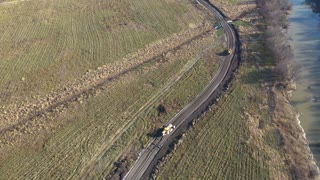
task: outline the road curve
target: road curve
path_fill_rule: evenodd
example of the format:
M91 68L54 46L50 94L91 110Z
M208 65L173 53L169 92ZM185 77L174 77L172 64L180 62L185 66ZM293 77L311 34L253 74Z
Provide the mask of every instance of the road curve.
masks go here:
M212 79L206 88L185 107L166 124L172 124L176 126L175 130L168 135L163 137L154 139L146 148L141 151L138 158L134 164L125 176L124 179L127 180L137 180L141 178L149 167L155 161L157 161L156 156L160 151L162 147L179 128L183 126L181 125L200 108L200 106L210 101L210 97L216 90L223 81L224 81L231 66L232 62L235 53L225 56L216 74ZM221 13L214 7L205 0L197 0L197 2L201 4L209 10L220 22L224 30L225 35L227 39L227 49L232 49L232 52L236 52L236 37L235 33L233 29L226 21Z

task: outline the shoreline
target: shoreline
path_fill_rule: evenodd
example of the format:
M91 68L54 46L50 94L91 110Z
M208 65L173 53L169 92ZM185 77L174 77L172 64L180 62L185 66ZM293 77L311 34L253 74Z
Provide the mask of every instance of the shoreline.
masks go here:
M309 153L309 155L311 159L311 164L316 168L317 176L316 174L315 179L320 179L320 171L319 167L316 163L316 159L314 158L314 154L312 152L310 148L310 145L308 140L306 136L305 130L304 129L301 125L301 122L299 118L301 114L302 113L296 112L296 119L298 126L301 130L302 131L302 135L304 139L307 144L306 148ZM303 143L302 141L301 143Z
M295 66L293 50L289 41L288 31L289 21L289 17L292 12L293 6L290 0L283 1L283 4L277 4L277 2L272 0L268 3L262 0L256 0L257 4L262 8L259 12L266 20L266 27L265 33L269 34L265 41L270 44L269 48L276 59L277 59L274 73L279 76L279 79L273 82L271 93L274 93L275 103L275 107L273 119L275 124L281 132L280 137L283 142L282 147L281 147L288 156L286 159L288 160L287 165L290 173L294 179L320 179L320 170L316 163L313 152L311 150L305 131L301 125L301 122L299 118L300 114L292 103L292 97L293 91L296 91ZM273 11L278 11L282 17L274 16ZM279 45L278 39L282 39L282 44ZM283 29L279 32L278 32L277 28ZM272 37L270 34L275 36Z
M300 117L302 114L297 108L294 104L292 104L293 100L292 98L294 93L297 89L297 84L296 80L297 76L294 71L290 72L289 71L289 76L293 77L288 84L289 84L289 90L285 92L288 100L290 104L292 110L295 115L295 120L299 129L299 136L301 136L297 138L297 142L302 144L303 145L304 145L305 152L308 154L308 158L309 164L311 170L314 169L313 174L314 172L314 179L318 180L319 178L320 180L320 170L314 155L312 151L311 150L310 143L307 137L306 132L301 123ZM287 66L291 66L290 68L292 69L298 65L296 61L294 60L294 56L295 54L293 52L294 50L292 42L289 41L290 36L289 32L289 28L282 34L285 36L287 43L285 44L289 44L291 50L293 55L291 61L291 63ZM291 4L291 8L286 15L286 19L288 26L291 26L291 23L289 22L289 18L292 14L294 3L290 0L287 1ZM295 131L295 129L291 129L291 131Z
M292 108L293 112L294 114L295 112L295 120L298 126L298 127L302 133L303 141L300 142L306 146L306 150L310 153L308 153L311 159L311 164L315 166L316 167L316 171L318 175L318 176L315 178L320 179L320 169L316 162L317 162L312 151L311 150L309 141L306 135L306 134L305 130L301 124L301 120L298 118L303 114L298 111L298 109L292 104L290 104ZM297 81L293 80L292 81L290 84L291 89L294 89L286 92L287 95L290 103L291 103L291 98L293 94L293 93L296 89L296 82ZM288 36L287 32L286 34L285 32L286 37Z
M294 54L294 58L292 62L297 68L295 75L295 82L297 87L290 98L291 102L295 109L301 116L297 117L301 124L299 124L303 129L305 133L305 138L306 138L314 160L318 167L320 167L319 144L319 104L318 99L319 95L318 86L312 86L319 83L318 75L317 75L320 64L318 63L317 48L319 44L319 39L320 37L317 33L319 29L318 25L320 21L319 15L319 11L313 11L320 8L313 5L314 0L310 1L298 0L290 0L293 6L292 11L288 16L289 28L288 27L287 37L291 38L289 42Z

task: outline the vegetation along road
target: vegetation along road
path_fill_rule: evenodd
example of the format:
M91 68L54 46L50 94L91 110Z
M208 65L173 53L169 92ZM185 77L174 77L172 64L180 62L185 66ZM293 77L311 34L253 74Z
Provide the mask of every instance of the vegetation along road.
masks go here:
M179 130L184 122L193 117L196 112L203 106L207 104L211 100L210 98L220 85L224 81L231 66L233 60L237 51L236 38L235 32L222 15L215 7L204 0L198 0L197 2L202 4L204 6L218 19L222 26L224 30L225 35L227 39L227 49L231 49L233 52L224 57L223 61L218 70L216 74L205 89L183 109L167 123L177 126L172 133L166 136L155 138L146 148L141 151L139 156L137 160L126 175L124 179L139 179L148 173L152 167L156 162L158 160L157 156L166 144L169 144L169 142L172 138Z

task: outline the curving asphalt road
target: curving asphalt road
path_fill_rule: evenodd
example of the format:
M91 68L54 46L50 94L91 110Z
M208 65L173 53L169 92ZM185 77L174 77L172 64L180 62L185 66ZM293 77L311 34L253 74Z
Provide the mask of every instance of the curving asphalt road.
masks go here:
M226 77L231 65L235 53L225 56L216 74L205 89L177 114L167 123L167 125L171 123L176 126L175 130L168 135L163 137L154 139L146 148L141 151L138 158L127 174L125 175L124 179L129 180L136 180L141 179L151 164L157 161L156 156L160 151L162 147L174 133L176 131L181 127L183 123L199 109L203 104L208 103L207 101L210 101L210 97L216 90ZM235 33L233 29L226 21L220 12L214 7L205 0L197 0L197 2L201 4L207 8L220 22L224 30L225 35L227 39L227 49L232 49L232 52L236 52L236 37Z

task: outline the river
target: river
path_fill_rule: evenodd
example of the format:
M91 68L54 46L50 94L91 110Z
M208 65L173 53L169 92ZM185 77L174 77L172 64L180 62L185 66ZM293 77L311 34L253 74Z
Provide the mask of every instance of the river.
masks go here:
M319 0L290 0L293 5L293 9L289 17L289 26L288 35L290 39L290 43L294 52L294 61L297 67L296 79L297 89L293 94L292 101L294 105L301 115L300 118L301 124L304 129L312 151L319 167L320 163L320 5ZM314 3L318 1L318 4Z

